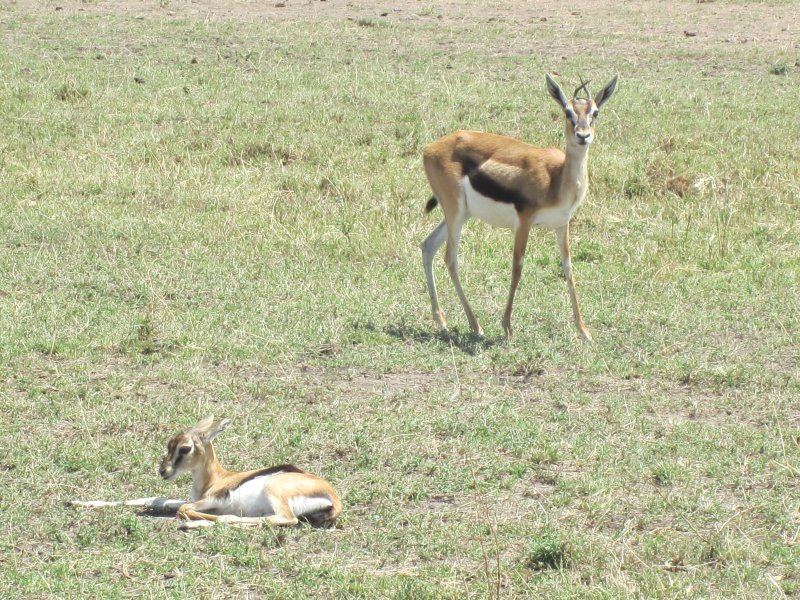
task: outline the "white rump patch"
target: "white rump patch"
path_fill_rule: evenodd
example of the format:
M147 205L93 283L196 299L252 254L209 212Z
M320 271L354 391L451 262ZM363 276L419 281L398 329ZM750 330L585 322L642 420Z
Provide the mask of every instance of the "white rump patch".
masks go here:
M483 221L495 227L508 228L516 231L519 225L519 218L516 210L513 204L500 202L496 201L477 192L472 186L468 177L463 177L462 182L468 215Z
M334 505L329 498L322 496L309 497L305 496L298 496L289 500L289 504L294 514L298 517L322 511Z

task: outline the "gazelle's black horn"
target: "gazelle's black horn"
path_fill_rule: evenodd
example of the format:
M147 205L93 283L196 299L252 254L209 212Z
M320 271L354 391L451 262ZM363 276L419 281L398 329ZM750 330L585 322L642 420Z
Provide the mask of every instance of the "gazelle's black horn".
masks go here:
M587 99L591 99L591 95L587 87L591 80L584 82L581 75L579 77L581 84L575 91L573 95L574 98L578 98L578 95L581 90L585 90Z

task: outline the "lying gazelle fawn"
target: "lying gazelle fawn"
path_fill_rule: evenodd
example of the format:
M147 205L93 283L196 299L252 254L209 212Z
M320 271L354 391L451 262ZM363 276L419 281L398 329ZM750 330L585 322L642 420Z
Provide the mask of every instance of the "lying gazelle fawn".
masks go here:
M303 471L292 465L283 465L244 472L226 471L218 461L212 442L230 423L229 419L215 421L213 417L209 417L173 436L167 443L167 452L160 464L159 473L164 480L172 480L184 473L191 473L193 482L190 502L178 507L178 517L186 520L184 528L204 527L219 521L247 525L266 523L274 525L294 525L301 519L317 526L331 525L342 511L342 504L336 492L326 480Z
M566 153L556 148L537 148L512 138L476 131L457 131L424 147L424 168L434 194L426 206L428 213L439 203L445 218L421 244L423 261L434 321L442 328L447 327L444 315L439 305L432 267L434 255L443 243L447 241L445 259L451 278L472 330L478 334L484 333L466 298L459 279L457 256L462 226L471 216L496 226L514 230L514 245L511 283L502 323L506 335L510 337L512 305L521 274L530 228L534 225L555 231L562 258L562 267L569 291L575 323L583 339L590 343L591 336L580 314L572 271L569 242L569 223L575 211L585 199L588 188L588 148L594 138L594 128L599 109L614 93L617 83L617 75L592 99L584 82L569 101L556 81L546 74L548 92L563 109L565 115ZM586 98L577 97L581 89L586 90Z
M229 523L236 526L251 527L264 524L281 525L293 525L303 519L317 526L331 525L341 512L342 506L339 497L327 481L290 465L284 465L244 472L226 471L219 462L211 441L229 425L230 420L215 421L213 417L209 417L171 437L167 444L167 454L161 461L159 472L163 479L172 480L189 471L193 479L191 502L159 497L140 498L124 501L71 501L72 507L95 508L121 506L141 507L151 514L177 514L182 521L181 529L193 529L210 526L217 522Z

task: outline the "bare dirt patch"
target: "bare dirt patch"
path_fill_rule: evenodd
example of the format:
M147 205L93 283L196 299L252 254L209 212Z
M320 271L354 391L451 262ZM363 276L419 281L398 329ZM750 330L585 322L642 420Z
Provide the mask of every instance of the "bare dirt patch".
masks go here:
M81 14L112 14L140 18L216 19L257 21L280 20L348 19L370 24L385 21L473 25L500 21L530 28L556 29L564 43L543 49L534 37L527 42L514 39L513 44L546 53L573 50L572 40L579 37L586 50L615 46L615 52L628 48L621 54L635 59L646 50L683 48L696 50L717 48L729 45L747 45L763 49L784 50L800 48L800 30L794 6L756 3L731 4L720 2L670 2L627 3L622 11L617 0L599 0L578 5L550 0L540 0L522 3L509 0L487 3L476 0L459 0L386 2L381 0L238 0L99 0L90 4L79 0L52 0L45 2L19 0L16 4L25 10L38 13ZM634 34L639 42L631 45Z

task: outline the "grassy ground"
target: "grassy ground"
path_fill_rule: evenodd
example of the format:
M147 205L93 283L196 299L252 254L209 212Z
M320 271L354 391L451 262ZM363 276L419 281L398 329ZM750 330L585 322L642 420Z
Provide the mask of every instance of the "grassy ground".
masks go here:
M0 596L17 597L284 597L391 598L504 597L779 597L800 595L800 241L797 48L767 37L792 6L686 2L678 9L740 27L727 43L675 24L658 37L658 13L638 28L635 8L605 5L605 20L503 13L497 18L469 5L412 4L409 17L206 19L0 7L0 382ZM596 342L584 347L575 334L553 235L533 235L514 314L515 338L506 344L499 322L510 276L510 234L475 223L464 229L462 281L488 337L472 337L444 269L437 263L441 296L452 330L441 334L432 329L418 245L440 218L421 212L429 193L419 161L423 144L459 127L497 131L544 145L561 145L561 117L544 90L544 71L559 72L565 87L583 73L598 87L618 71L621 87L603 113L590 165L592 192L574 222L573 252L582 310ZM80 512L63 506L70 499L186 496L189 484L162 483L155 471L167 436L210 413L235 419L216 446L226 467L243 469L289 461L328 477L345 499L338 531L216 529L181 535L173 524L122 510Z

